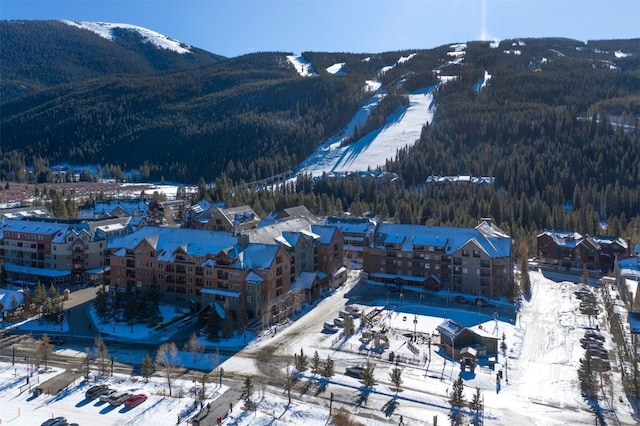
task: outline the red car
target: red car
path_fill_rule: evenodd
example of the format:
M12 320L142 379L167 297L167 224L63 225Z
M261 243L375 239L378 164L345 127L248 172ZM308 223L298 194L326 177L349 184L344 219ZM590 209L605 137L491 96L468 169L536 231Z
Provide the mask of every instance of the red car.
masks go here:
M136 395L132 395L126 400L125 400L124 404L127 408L131 408L135 407L143 402L148 398L145 394L134 394Z

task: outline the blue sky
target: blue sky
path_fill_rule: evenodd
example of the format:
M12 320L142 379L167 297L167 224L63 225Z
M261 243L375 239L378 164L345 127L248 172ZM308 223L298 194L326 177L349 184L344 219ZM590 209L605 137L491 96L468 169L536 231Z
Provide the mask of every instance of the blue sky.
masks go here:
M193 46L229 57L260 51L279 51L297 53L308 51L375 53L393 50L430 48L454 42L525 37L566 37L580 40L622 38L640 38L640 0L179 0L0 0L0 20L30 19L62 19L134 24L148 28Z

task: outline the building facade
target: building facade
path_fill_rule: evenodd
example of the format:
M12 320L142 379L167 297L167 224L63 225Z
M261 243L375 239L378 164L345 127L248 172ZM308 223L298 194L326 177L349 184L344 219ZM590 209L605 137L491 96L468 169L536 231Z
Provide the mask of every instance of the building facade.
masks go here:
M4 268L10 281L19 284L34 285L38 282L57 285L84 284L92 280L94 276L105 272L107 268L107 239L110 232L126 233L128 218L100 220L60 220L27 218L22 220L4 219L0 228L0 255L4 262Z
M372 280L399 285L413 285L432 290L446 289L450 291L481 296L498 297L508 295L513 285L511 238L485 218L476 228L455 228L412 225L382 224L377 227L374 241L363 249L363 270Z
M291 285L291 258L281 246L273 244L261 244L238 241L238 237L228 232L159 227L145 227L129 235L110 241L111 285L116 287L131 286L142 288L157 285L167 294L172 294L177 301L198 301L204 304L216 302L220 305L228 304L230 312L236 313L238 309L245 309L249 317L262 316L270 309L279 314L281 298L289 293Z
M615 260L618 254L628 254L628 245L622 238L597 236L584 236L576 232L546 230L537 236L537 255L542 266L581 271L586 267L588 270L606 273L613 271Z

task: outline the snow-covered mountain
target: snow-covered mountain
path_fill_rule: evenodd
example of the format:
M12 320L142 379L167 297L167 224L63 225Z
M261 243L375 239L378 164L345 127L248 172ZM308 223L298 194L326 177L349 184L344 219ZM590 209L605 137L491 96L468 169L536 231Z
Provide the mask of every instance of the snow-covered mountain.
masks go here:
M60 22L73 26L91 31L108 40L112 41L117 38L114 29L120 29L136 33L146 42L157 46L158 48L170 50L180 54L191 53L191 46L149 29L134 25L118 23L79 21L75 22L66 20L60 20Z

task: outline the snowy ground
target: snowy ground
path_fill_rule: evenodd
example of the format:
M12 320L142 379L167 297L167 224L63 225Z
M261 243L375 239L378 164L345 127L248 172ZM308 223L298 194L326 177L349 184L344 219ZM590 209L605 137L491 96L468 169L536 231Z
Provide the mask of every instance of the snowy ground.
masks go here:
M308 358L317 350L322 360L329 356L335 361L335 375L325 382L308 370L302 374L292 392L292 405L281 388L261 387L254 392L255 411L246 410L243 402L237 402L225 424L278 425L290 424L325 425L327 421L330 395L334 394L333 410L344 406L353 418L368 425L398 424L401 415L406 424L430 424L436 415L440 424L446 424L449 407L446 396L454 379L461 375L465 384L465 397L469 400L476 387L481 390L485 405L485 424L500 425L528 424L535 425L593 424L596 419L580 393L576 372L583 352L579 341L586 329L596 325L578 311L579 301L573 292L581 286L567 281L553 282L534 270L532 276L534 297L524 304L515 324L507 321L497 321L471 307L464 311L460 305L429 307L414 300L391 300L390 309L381 314L381 323L391 327L388 349L379 355L355 336L332 345L338 335L322 333L322 324L335 318L349 296L349 285L323 300L298 320L274 332L262 335L251 341L245 349L222 364L226 376L254 376L262 374L254 355L265 348L274 347L274 364L292 356L303 348ZM151 398L140 406L130 410L84 400L84 392L89 385L78 382L59 395L33 398L29 392L19 392L19 386L25 383L27 367L0 364L0 419L3 424L37 424L52 416L62 415L81 424L105 425L136 424L175 424L179 412L194 402L189 395L193 387L191 382L181 384L182 398L168 398L165 382L160 377L146 384L128 377L109 378L109 383L132 392L146 392ZM507 361L501 356L495 370L482 363L473 374L461 371L433 344L430 353L426 344L417 343L420 352L416 357L426 361L415 365L400 363L403 382L398 392L390 383L389 372L395 365L388 361L388 351L411 358L414 354L409 350L406 335L411 335L415 327L418 332L432 333L445 316L470 327L482 322L484 330L499 336L506 335ZM624 397L619 375L614 367L611 377L613 397L598 402L609 412L607 418L616 417L621 425L637 424ZM375 364L376 385L368 392L358 379L345 375L345 367L364 362L368 359ZM358 304L366 311L386 305L386 300ZM506 376L497 389L495 372L502 368ZM41 382L59 371L37 372ZM210 385L209 398L226 389ZM606 332L605 346L611 350L611 341ZM277 367L284 374L287 368L280 362ZM597 320L603 330L604 320L601 315ZM362 281L359 285L372 285Z

